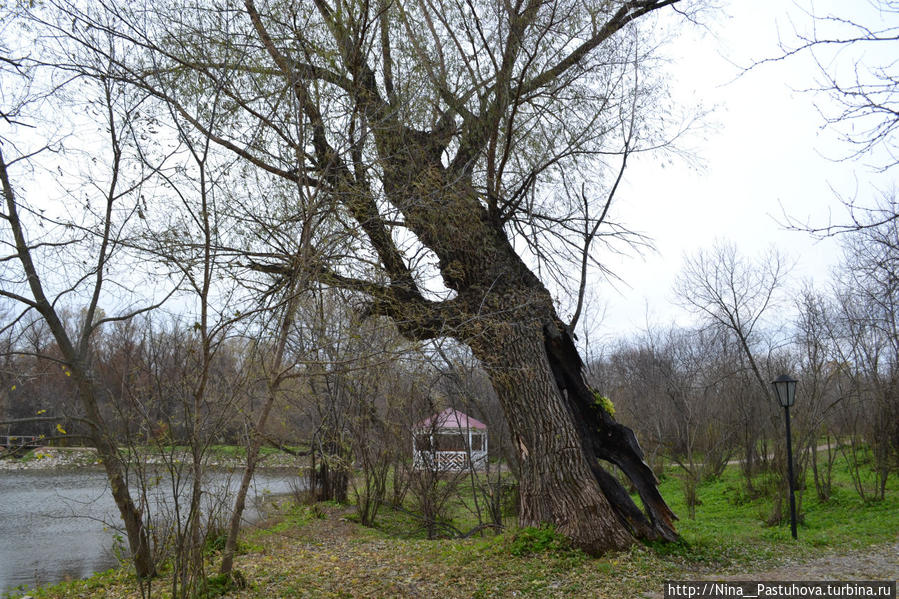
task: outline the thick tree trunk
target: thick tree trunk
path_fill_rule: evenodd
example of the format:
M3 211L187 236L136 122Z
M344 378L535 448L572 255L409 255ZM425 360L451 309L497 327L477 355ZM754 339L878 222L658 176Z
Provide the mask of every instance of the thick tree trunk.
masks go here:
M656 478L646 464L632 431L616 422L595 401L581 374L582 364L568 334L554 322L535 319L484 324L479 335L466 338L475 354L482 362L502 403L520 458L521 524L527 526L550 522L587 552L596 554L624 548L638 538L675 540L674 516L658 492ZM601 459L616 465L626 474L638 491L647 512L641 511L618 481L599 464Z
M678 536L674 527L676 516L667 505L657 489L658 481L644 459L644 455L632 430L616 421L599 403L585 381L582 373L583 363L566 328L557 320L544 326L546 353L558 386L566 400L595 478L618 515L638 538L650 540L676 540ZM644 505L645 513L639 509L618 480L602 468L599 459L615 465L625 474L637 491Z
M572 425L572 414L557 384L546 355L543 328L538 321L498 324L490 327L490 331L471 345L475 353L483 363L501 400L519 453L521 474L520 486L521 506L520 522L524 527L550 523L584 550L595 554L627 548L634 541L631 533L617 516L592 473L577 431Z
M455 177L437 163L428 163L426 146L417 151L392 154L414 159L396 162L384 187L405 216L405 221L422 243L434 251L444 283L458 295L440 306L439 316L427 313L417 321L416 305L398 302L391 314L401 329L422 337L448 334L469 345L487 370L500 399L521 459L521 524L551 523L591 554L627 547L635 538L676 540L675 517L659 494L655 476L643 460L643 454L632 431L617 422L598 405L582 374L583 364L568 331L556 313L550 293L516 253L501 224L487 212L472 181ZM646 511L640 510L616 478L601 467L600 459L619 467L637 489ZM417 141L407 136L397 147Z

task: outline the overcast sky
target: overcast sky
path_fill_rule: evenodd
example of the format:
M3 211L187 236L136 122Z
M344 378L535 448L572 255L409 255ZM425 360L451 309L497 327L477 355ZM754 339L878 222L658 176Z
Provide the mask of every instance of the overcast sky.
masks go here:
M845 220L846 214L833 190L866 203L877 191L893 186L896 174L878 174L864 161L833 161L849 152L832 129L822 128L823 120L815 105L827 107L825 96L802 91L815 85L816 68L809 55L759 67L741 76L740 66L779 55L778 35L787 43L794 39L794 27L809 28L811 19L800 9L814 7L816 14L835 13L877 25L883 19L864 2L789 2L785 0L735 0L724 5L722 12L706 20L708 31L683 30L665 50L671 59L672 87L676 99L687 104L698 101L715 109L708 120L709 126L689 141L703 165L699 170L680 160L663 166L659 157L642 157L627 172L627 181L616 206L615 217L654 239L657 251L640 258L608 259L608 263L625 281L614 290L605 283L593 286L606 315L598 326L599 333L610 338L642 330L647 323L689 322L689 316L671 303L673 283L685 255L710 246L718 239L733 241L743 254L756 255L773 243L796 261L793 280L812 279L819 285L826 285L831 267L840 260L839 244L834 240L816 241L806 234L784 230L784 211L792 218L817 224ZM851 57L844 51L835 64L851 64Z

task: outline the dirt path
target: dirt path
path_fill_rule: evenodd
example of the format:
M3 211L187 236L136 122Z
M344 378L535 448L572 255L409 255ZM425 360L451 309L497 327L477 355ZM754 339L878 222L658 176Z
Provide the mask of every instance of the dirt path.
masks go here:
M818 445L815 449L816 452L820 452L824 450L832 449L836 450L838 444L832 443L830 444L824 444ZM744 460L740 458L736 458L728 461L726 465L737 465L741 464ZM774 455L773 453L769 453L766 457L767 460L773 459Z
M686 580L745 581L832 581L899 580L899 539L897 541L860 550L830 554L804 562L791 563L768 570L740 573L704 574L700 576L685 576ZM661 599L664 595L660 592L643 595L647 599Z
M789 565L753 574L752 578L775 581L796 580L899 580L899 541L862 550L825 556L805 563ZM729 576L724 579L737 580L738 576Z

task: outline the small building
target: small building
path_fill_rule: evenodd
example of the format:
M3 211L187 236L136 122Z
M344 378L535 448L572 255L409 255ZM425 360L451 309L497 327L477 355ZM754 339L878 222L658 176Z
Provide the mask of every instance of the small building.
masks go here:
M487 425L452 408L447 409L416 424L413 430L413 465L415 470L462 471L470 468L480 470L486 467L488 453L487 438Z

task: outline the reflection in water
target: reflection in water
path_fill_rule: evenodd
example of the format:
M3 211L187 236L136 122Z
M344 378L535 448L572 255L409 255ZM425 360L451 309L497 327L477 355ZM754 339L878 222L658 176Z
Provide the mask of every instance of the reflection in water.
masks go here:
M117 560L113 551L114 541L120 521L103 471L87 471L58 473L15 471L0 472L0 595L22 585L29 586L85 577L117 565ZM245 518L251 520L258 515L251 500L267 494L287 494L297 482L296 475L261 472L256 475L253 490L250 494ZM212 473L204 488L204 496L210 498L220 496L225 487L236 490L240 474ZM155 511L165 511L171 504L171 485L165 486L163 480L152 495Z

